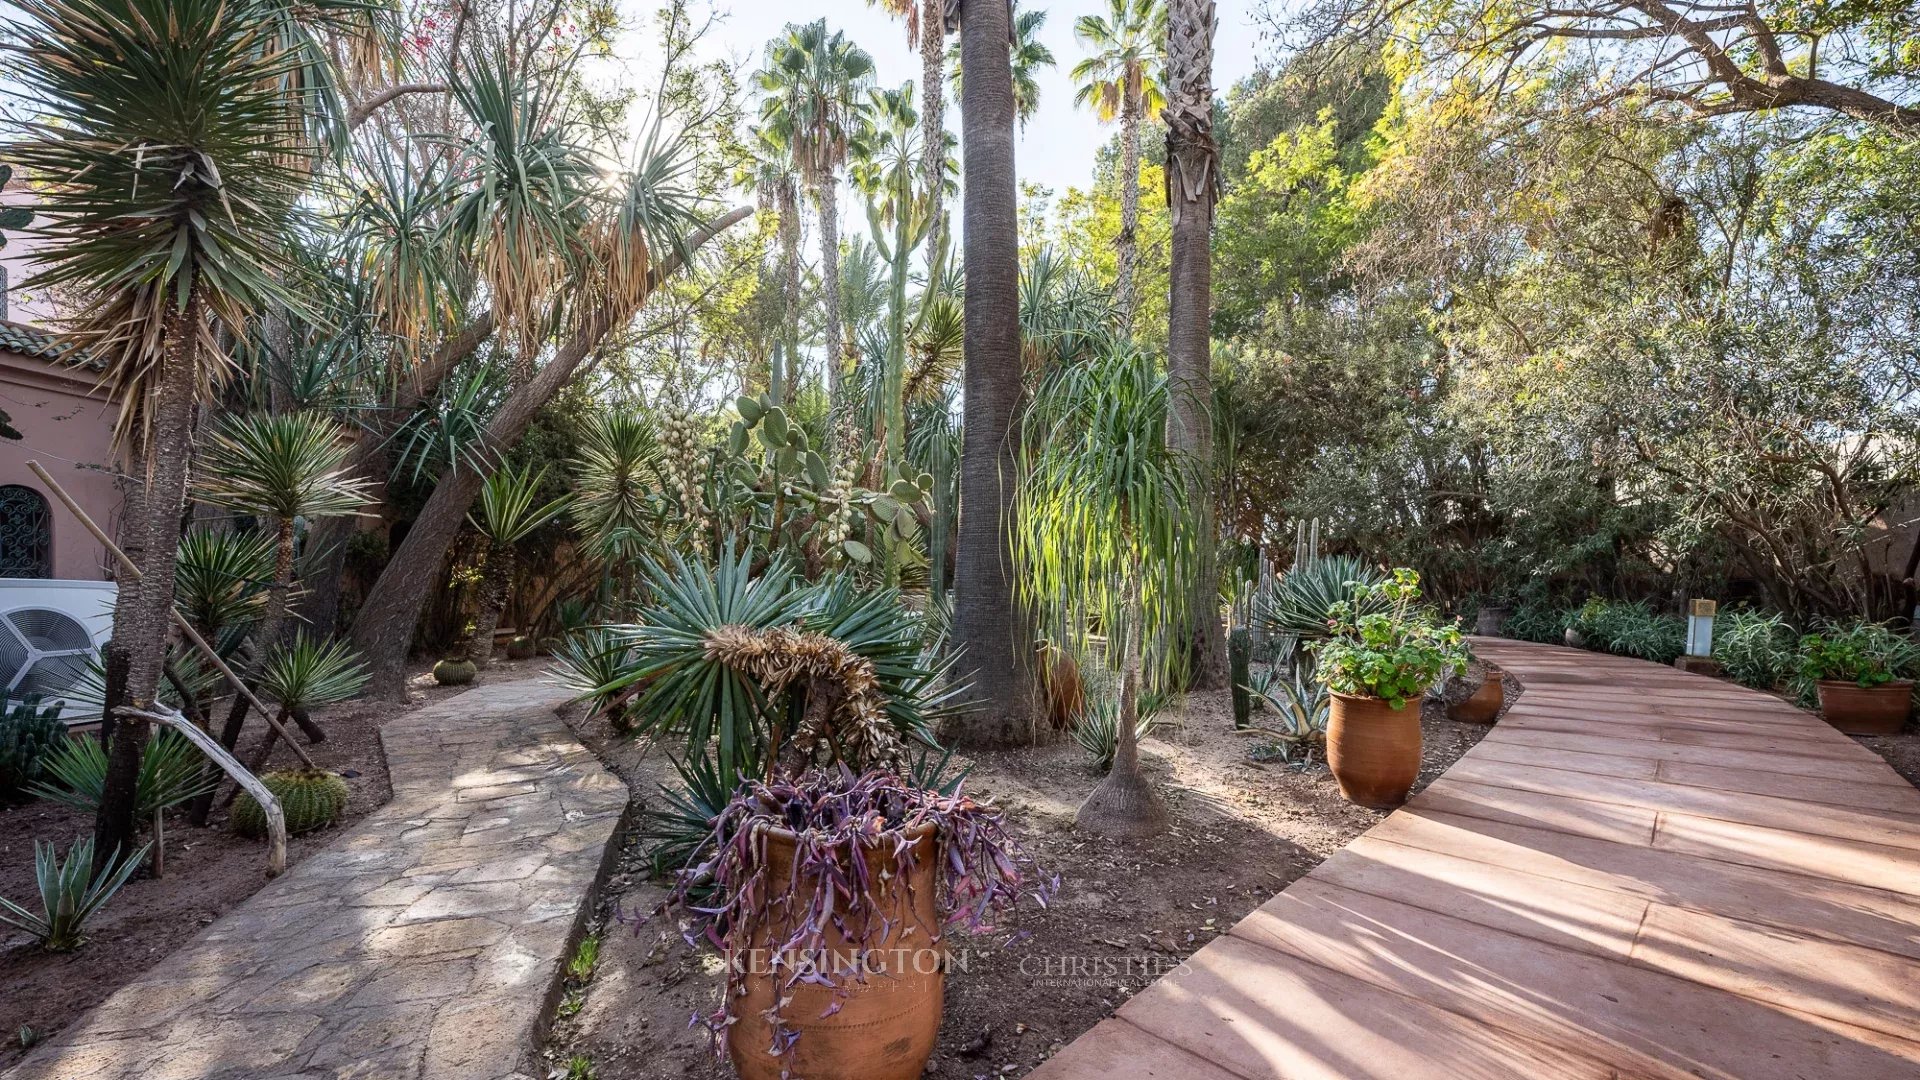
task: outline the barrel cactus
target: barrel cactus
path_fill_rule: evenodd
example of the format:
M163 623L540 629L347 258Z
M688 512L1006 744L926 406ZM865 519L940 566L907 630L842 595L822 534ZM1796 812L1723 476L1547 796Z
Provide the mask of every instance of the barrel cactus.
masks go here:
M1252 650L1252 642L1250 630L1244 626L1232 630L1228 639L1232 710L1235 730L1245 729L1250 726L1251 696L1249 688L1251 679L1250 663Z
M295 769L269 772L260 779L281 803L288 833L295 835L328 825L337 820L348 804L349 790L345 780L337 774L320 769ZM266 835L266 818L261 806L252 796L243 792L233 807L230 819L233 829L242 836L257 838Z

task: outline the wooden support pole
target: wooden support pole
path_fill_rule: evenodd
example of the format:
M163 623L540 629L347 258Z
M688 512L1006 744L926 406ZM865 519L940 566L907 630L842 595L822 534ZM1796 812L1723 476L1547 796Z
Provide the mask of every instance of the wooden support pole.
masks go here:
M292 738L279 720L185 618L170 603L169 610L172 621L267 722L289 747L305 768L317 769L315 762ZM144 577L140 570L118 546L47 472L37 461L28 461L27 465L35 474L117 560L125 572L136 582Z
M285 871L287 856L287 837L283 810L277 799L261 780L248 770L209 733L187 719L176 710L156 704L153 710L142 710L126 707L117 710L118 715L167 725L177 730L212 759L243 789L253 796L264 811L269 835L269 876L277 876Z

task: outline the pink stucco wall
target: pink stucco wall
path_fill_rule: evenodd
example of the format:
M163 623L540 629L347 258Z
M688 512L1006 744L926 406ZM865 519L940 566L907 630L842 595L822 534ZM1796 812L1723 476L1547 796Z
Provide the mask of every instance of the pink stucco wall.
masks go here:
M116 479L112 441L115 407L93 388L92 372L60 368L43 360L0 350L0 405L23 436L22 441L0 440L0 484L21 484L45 494L51 507L53 577L65 579L103 580L108 577L105 551L25 465L36 459L111 536L117 530L122 494Z

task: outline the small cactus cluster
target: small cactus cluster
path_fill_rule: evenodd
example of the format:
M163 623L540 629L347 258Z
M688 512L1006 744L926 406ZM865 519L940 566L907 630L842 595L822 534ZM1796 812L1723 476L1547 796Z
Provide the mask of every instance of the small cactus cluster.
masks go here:
M328 825L337 820L348 804L349 790L345 780L337 774L319 769L295 769L271 772L263 775L261 780L280 802L289 835L295 835ZM233 807L229 822L235 832L250 839L266 836L266 818L260 804L250 795L243 792Z

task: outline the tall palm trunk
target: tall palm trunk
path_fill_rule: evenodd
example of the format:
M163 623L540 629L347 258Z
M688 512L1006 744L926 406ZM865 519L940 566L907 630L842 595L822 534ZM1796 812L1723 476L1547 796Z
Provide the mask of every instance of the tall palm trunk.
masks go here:
M1121 178L1122 182L1121 227L1116 240L1117 272L1115 296L1116 311L1122 335L1130 335L1136 302L1135 281L1137 262L1137 236L1139 212L1139 155L1140 95L1137 87L1129 86L1123 98L1121 116Z
M1015 744L1030 741L1038 730L1031 636L1015 602L1010 541L1016 462L1014 441L1023 402L1018 313L1018 247L1014 145L1015 112L1008 43L1010 7L1004 0L961 0L962 100L965 353L960 518L956 556L954 642L964 651L962 665L972 670L970 694L978 709L951 724L949 735L967 745Z
M1214 0L1170 0L1168 39L1168 104L1162 114L1166 124L1166 192L1172 224L1169 308L1169 386L1171 393L1167 437L1168 447L1187 456L1192 466L1189 500L1198 518L1196 571L1186 633L1191 687L1221 690L1228 682L1226 647L1219 615L1213 480L1214 476L1210 347L1210 237L1217 187L1217 150L1212 131L1211 44L1216 24Z
M799 247L801 240L800 205L795 185L790 175L779 184L776 194L776 209L780 216L778 235L780 246L779 274L781 294L781 317L780 341L770 379L770 396L776 404L788 402L795 384L799 352L798 320L800 301Z
M166 317L161 362L146 444L136 453L133 472L142 479L140 492L128 502L129 537L135 541L131 555L142 576L139 582L120 580L115 606L113 634L108 647L106 703L146 709L155 701L170 637L176 559L188 481L204 303L196 288L183 306L171 307ZM110 711L103 716L101 736L108 745L109 764L95 825L97 866L134 848L137 776L148 733L144 723L120 721Z
M944 120L945 14L947 0L923 0L920 15L920 52L922 63L922 118L923 132L922 169L929 226L927 233L929 268L937 257L944 226L943 185L946 156Z
M1127 579L1123 604L1127 623L1120 640L1112 643L1123 648L1121 696L1116 732L1116 751L1111 769L1076 811L1076 826L1096 832L1119 836L1143 836L1158 832L1166 825L1167 813L1141 768L1138 749L1139 694L1142 650L1144 643L1144 622L1138 578Z
M393 700L404 699L406 665L416 623L429 593L441 584L445 557L486 477L466 464L463 456L436 487L408 533L376 581L353 627L353 641L367 658L369 667L369 694ZM511 446L525 431L535 415L567 382L629 313L603 307L590 312L552 359L513 391L489 421L481 439L483 449L497 453ZM740 208L724 214L687 238L686 249L690 254L720 232L750 215L750 209ZM681 258L670 255L660 261L650 278L654 286L680 268Z
M517 559L512 545L494 544L489 550L480 590L479 605L468 658L478 666L487 666L490 662L494 647L494 636L507 603Z
M828 445L838 451L838 440L845 405L841 383L845 352L842 297L840 289L837 219L837 179L830 174L815 185L813 194L820 217L820 235L822 251L822 285L823 293L826 376L830 410Z

